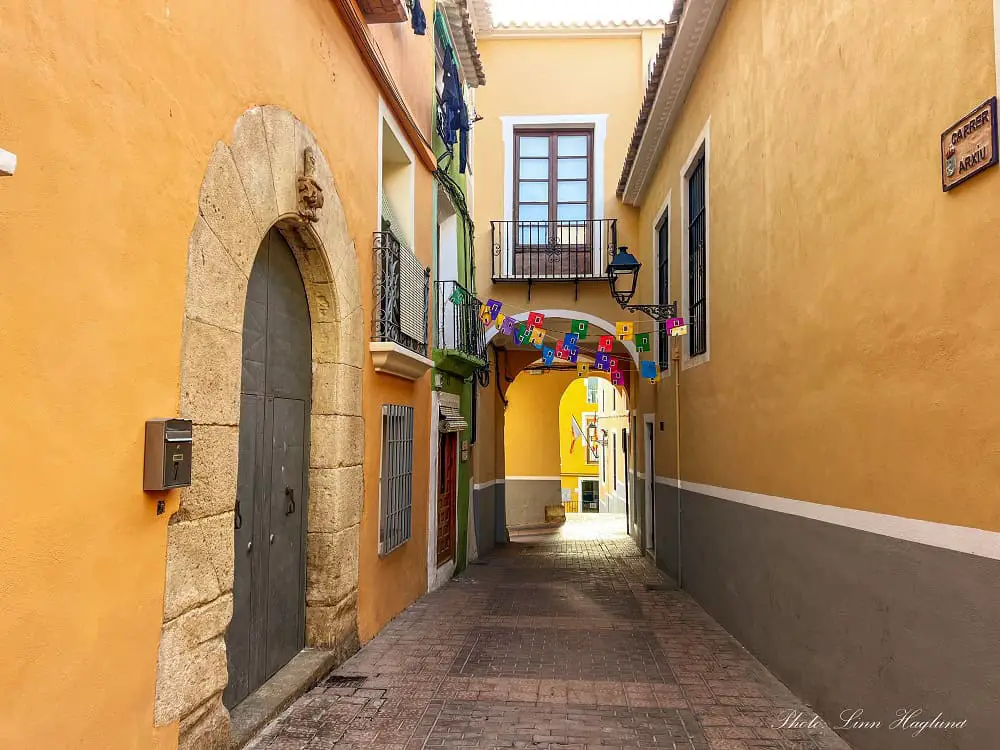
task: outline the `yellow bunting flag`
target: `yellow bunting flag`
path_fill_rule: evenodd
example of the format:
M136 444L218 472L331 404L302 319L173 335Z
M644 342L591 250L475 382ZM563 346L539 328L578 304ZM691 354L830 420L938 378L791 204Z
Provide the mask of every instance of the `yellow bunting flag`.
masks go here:
M480 308L479 315L481 321L484 325L488 326L492 325L493 319L492 312L487 305L483 304Z
M588 376L591 368L590 363L578 362L577 367L577 371L578 377L584 377Z
M542 328L532 328L530 337L529 341L533 344L543 344L546 333L546 330Z
M670 336L683 336L688 334L688 325L682 325L670 329Z
M502 313L498 313L494 321L495 326L498 331L501 330L502 325L507 316Z
M633 339L634 331L634 323L627 321L616 322L616 338L621 341L629 341Z

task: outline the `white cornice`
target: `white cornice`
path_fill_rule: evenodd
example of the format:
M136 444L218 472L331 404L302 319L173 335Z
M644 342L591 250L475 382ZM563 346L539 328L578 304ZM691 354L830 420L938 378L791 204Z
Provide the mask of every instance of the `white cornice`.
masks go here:
M672 48L659 84L630 174L626 182L622 201L633 206L638 205L658 164L670 132L680 112L725 6L727 0L688 0L677 29Z

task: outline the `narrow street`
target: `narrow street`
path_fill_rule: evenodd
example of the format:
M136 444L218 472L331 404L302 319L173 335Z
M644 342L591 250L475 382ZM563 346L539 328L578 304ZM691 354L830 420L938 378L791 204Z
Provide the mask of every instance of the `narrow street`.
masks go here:
M558 535L522 537L470 567L468 571L410 607L358 653L271 723L250 746L254 750L319 750L323 748L545 748L549 749L628 748L818 750L847 749L847 745L824 725L813 729L781 728L784 719L801 711L807 722L813 715L709 616L644 557L624 533L624 516L572 516Z

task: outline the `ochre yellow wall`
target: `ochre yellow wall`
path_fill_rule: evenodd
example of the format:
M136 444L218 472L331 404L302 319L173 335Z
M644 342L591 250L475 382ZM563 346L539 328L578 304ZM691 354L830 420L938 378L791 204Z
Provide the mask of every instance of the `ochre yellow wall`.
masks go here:
M569 492L568 512L578 512L580 499L579 494L579 477L597 477L599 466L588 462L586 442L581 438L576 438L574 443L573 416L582 430L586 430L582 413L596 411L596 405L587 402L587 379L578 377L567 386L560 401L559 412L560 466L562 480L561 485L562 489Z
M889 4L741 0L728 4L641 209L641 260L651 260L652 228L668 190L672 190L671 271L675 298L681 293L680 170L710 117L709 274L711 362L681 373L682 479L696 482L921 519L1000 530L994 442L1000 430L1000 395L996 389L1000 320L995 281L1000 275L1000 170L994 169L947 194L941 192L939 137L944 128L997 91L991 1L944 3L928 0ZM675 475L673 381L659 385L658 417L669 424L657 437L657 474ZM648 296L653 275L642 274Z
M578 300L572 284L534 285L528 302L525 284L505 284L494 287L491 280L491 252L490 221L504 219L504 148L501 116L608 114L605 150L604 206L595 206L595 218L618 218L619 243L630 244L636 240L636 210L619 205L615 197L615 189L644 91L642 39L639 34L631 37L611 36L600 38L482 38L479 45L490 83L476 91L476 109L485 118L476 124L474 137L475 181L474 215L476 226L477 268L477 290L481 299L496 298L520 309L560 309L585 310L608 320L627 319L611 298L605 280L580 283Z
M507 390L508 405L505 415L504 443L506 476L537 477L556 477L560 475L560 433L559 422L560 400L565 389L576 377L576 372L551 370L539 375L520 373Z
M571 418L575 417L581 429L585 429L582 413L596 411L596 405L587 402L587 378L575 378L566 388L560 401L558 413L560 450L561 473L570 477L597 475L598 466L587 462L587 449L583 439L577 438L574 445L573 423ZM572 484L563 486L576 487L575 478Z
M4 476L0 645L0 748L142 748L154 746L153 703L163 599L167 515L155 516L155 504L141 492L143 424L147 418L176 414L188 239L195 222L199 190L214 143L227 138L240 112L266 102L292 110L316 133L333 172L359 258L366 321L370 319L370 235L377 226L378 94L329 0L120 3L53 1L8 3L0 29L4 106L1 146L19 155L17 175L0 179L0 225L4 262L0 317L4 346L0 378L9 392L0 409L0 476ZM367 497L362 531L360 629L366 637L424 588L428 389L426 381L414 385L374 375L369 364L365 371ZM381 565L374 561L379 405L388 401L417 404L414 540ZM417 168L417 253L429 264L431 249L431 180ZM406 36L408 77L430 82L433 63L430 37ZM158 747L171 747L174 727L156 733Z

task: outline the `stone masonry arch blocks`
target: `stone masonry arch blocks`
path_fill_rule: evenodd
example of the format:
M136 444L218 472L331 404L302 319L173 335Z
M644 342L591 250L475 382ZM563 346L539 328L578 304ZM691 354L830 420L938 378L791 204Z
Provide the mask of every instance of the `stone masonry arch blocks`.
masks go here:
M154 720L157 726L180 722L180 747L228 747L229 718L220 698L228 678L224 635L232 615L234 514L237 480L243 318L248 280L258 247L272 226L277 226L293 249L305 286L311 318L313 383L306 560L306 644L333 649L345 656L358 648L357 619L358 543L363 487L362 371L365 341L357 258L341 201L322 148L306 125L288 111L272 106L250 108L237 119L229 145L219 141L212 152L201 188L198 215L189 240L185 310L182 335L180 412L194 422L195 447L192 486L182 492L180 504L168 527L166 577ZM316 221L305 220L299 212L298 178L303 174L307 148L315 158L314 176L325 198Z

